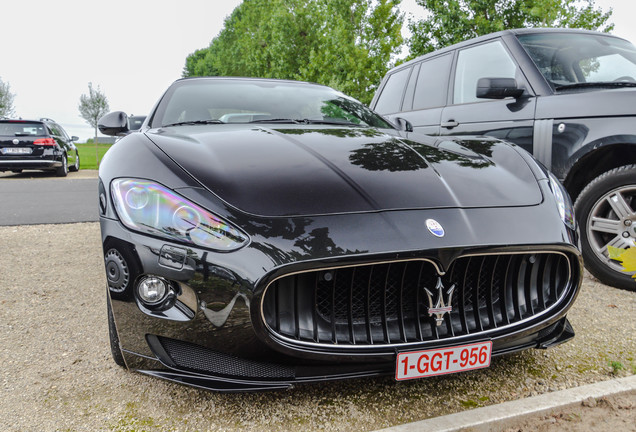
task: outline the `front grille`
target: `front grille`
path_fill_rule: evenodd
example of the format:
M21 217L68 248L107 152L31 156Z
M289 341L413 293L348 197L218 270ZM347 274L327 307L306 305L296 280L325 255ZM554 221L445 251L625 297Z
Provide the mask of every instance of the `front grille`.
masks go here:
M282 277L267 288L263 301L263 315L268 328L278 335L299 342L346 345L379 345L421 342L474 334L521 322L545 311L557 303L571 283L570 261L563 253L545 253L467 256L455 260L444 276L439 276L434 264L428 261L405 261L322 270ZM429 307L449 307L449 297L452 311L429 316Z

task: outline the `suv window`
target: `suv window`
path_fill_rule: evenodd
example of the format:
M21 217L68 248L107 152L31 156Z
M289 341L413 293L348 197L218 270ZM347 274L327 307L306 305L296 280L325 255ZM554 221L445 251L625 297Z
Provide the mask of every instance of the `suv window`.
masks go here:
M375 107L375 110L381 113L394 113L400 111L405 86L411 70L411 68L406 68L396 72L389 77L384 87Z
M446 98L448 82L448 78L452 56L450 53L421 63L421 65L416 86L413 104L413 109L423 109L444 106L446 103Z
M476 98L476 91L477 83L480 78L515 78L516 69L516 65L500 41L495 41L461 50L458 57L454 85L454 92L453 103L458 104L474 102L484 100Z

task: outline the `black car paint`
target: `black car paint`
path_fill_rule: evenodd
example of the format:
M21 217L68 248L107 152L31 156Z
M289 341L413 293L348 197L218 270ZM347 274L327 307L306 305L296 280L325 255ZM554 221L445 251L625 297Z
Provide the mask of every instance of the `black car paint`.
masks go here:
M248 124L235 125L221 125L212 130L191 126L148 134L149 138L191 175L209 187L212 192L238 209L254 215L276 217L420 208L479 207L495 207L533 205L540 203L542 198L531 170L514 149L498 141L441 141L432 147L426 140L404 142L395 131L369 129L291 126L283 128L263 128ZM484 192L478 196L464 186L467 181ZM284 155L285 171L280 171L280 155ZM469 149L471 145L480 147L481 155ZM475 177L471 174L474 169L481 170L480 176Z
M544 347L565 341L573 335L564 315L577 295L582 275L575 234L560 221L545 172L524 151L496 140L403 139L397 131L369 129L363 133L356 127L269 125L206 125L151 129L147 127L118 141L105 156L100 168L100 220L105 253L113 246L125 252L136 274L156 274L180 284L180 297L195 317L174 309L158 313L143 312L133 294L110 294L116 325L127 367L158 377L210 389L228 391L285 388L294 383L394 373L396 349L409 350L453 345L465 340L493 340L493 355L534 347ZM458 256L474 253L518 253L540 250L567 254L572 273L568 292L551 311L514 327L452 340L350 349L331 346L315 347L287 343L270 332L261 318L261 300L268 285L281 276L310 270L388 261L431 260L444 270ZM249 244L234 252L216 252L148 236L126 229L118 219L110 194L110 181L122 177L151 178L243 230L250 238ZM282 371L279 378L261 379L227 373L208 373L171 364L157 337L196 344L197 349L209 349L229 364L270 366ZM297 185L284 173L262 158L250 159L248 151L269 143L267 158L286 162L291 148L298 152L299 161L314 168L311 175L339 176L338 182L312 182L311 200L297 200ZM381 187L388 177L419 182L424 190L433 181L425 199L438 204L423 209L423 197L408 203L405 196L395 206L393 196L399 180L390 188ZM478 175L492 168L490 181L503 187L490 197L489 206L462 206L484 191ZM447 235L436 239L423 225L427 217L442 221ZM165 264L165 249L184 252L178 269ZM228 307L230 312L220 326L213 325L206 313L220 314ZM259 186L263 202L246 192L250 184ZM357 164L359 151L367 151L371 164ZM230 158L228 142L242 150ZM511 181L513 171L531 184ZM275 186L281 188L281 197L272 204ZM391 156L374 154L378 147L388 149ZM505 199L518 199L516 205L503 207ZM289 180L280 185L278 174ZM241 155L249 162L241 164Z

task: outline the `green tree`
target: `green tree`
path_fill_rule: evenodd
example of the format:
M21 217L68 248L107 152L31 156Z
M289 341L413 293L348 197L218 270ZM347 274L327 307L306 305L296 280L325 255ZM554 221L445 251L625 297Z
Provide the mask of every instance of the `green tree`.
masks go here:
M94 128L95 134L95 145L97 165L99 166L98 141L98 129L97 124L99 119L109 112L109 105L106 96L102 93L100 88L94 89L90 81L88 84L89 91L89 95L83 94L80 97L80 103L78 107L81 116L88 124Z
M14 116L14 108L13 103L15 95L11 93L9 83L4 82L0 78L0 117L7 116L5 117Z
M303 80L329 85L368 103L381 79L391 65L392 57L398 53L402 45L401 30L404 16L398 9L401 0L244 0L226 20L223 29L207 48L201 49L187 57L183 76L245 76Z
M533 27L562 27L587 29L608 32L615 26L608 22L612 13L611 8L607 13L595 7L594 0L416 0L417 4L426 9L427 17L421 20L408 22L412 35L408 42L411 58L478 36L507 29Z

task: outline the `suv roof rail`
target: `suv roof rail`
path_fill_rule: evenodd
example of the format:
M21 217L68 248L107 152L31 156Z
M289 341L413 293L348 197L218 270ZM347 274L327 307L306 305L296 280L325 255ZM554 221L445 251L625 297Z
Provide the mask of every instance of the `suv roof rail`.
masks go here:
M45 117L41 117L40 120L40 121L44 121L55 122L55 121L49 118Z

